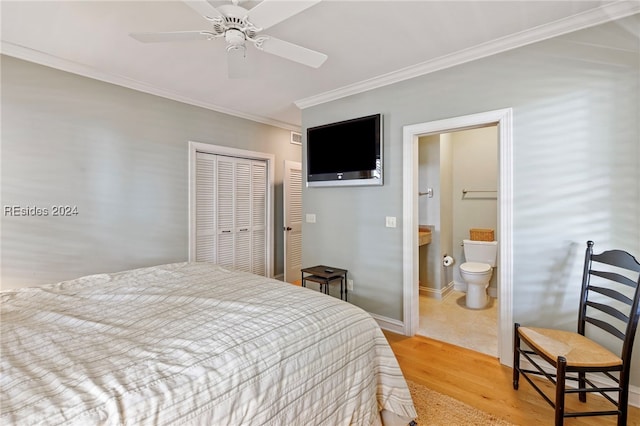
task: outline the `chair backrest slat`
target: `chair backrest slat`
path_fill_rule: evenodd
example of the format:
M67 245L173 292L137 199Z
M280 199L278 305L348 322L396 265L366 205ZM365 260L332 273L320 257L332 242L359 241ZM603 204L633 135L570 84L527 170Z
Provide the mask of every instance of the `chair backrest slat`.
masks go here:
M618 319L625 323L625 327L629 320L629 317L623 313L609 305L604 304L591 301L587 301L587 305L595 309L597 309L614 317Z
M590 292L596 292L606 296L610 298L626 304L632 306L633 300L619 292L615 290L609 288L605 288L597 286L590 286L589 288Z
M591 270L589 274L597 276L623 284L635 289L638 284L629 278L617 273L603 271Z
M592 260L598 262L616 266L640 273L640 265L637 261L634 256L627 252L620 250L610 250L599 254L593 254L591 257Z
M613 335L621 340L625 340L625 334L614 327L610 324L598 319L591 317L585 317L585 321L592 324Z
M640 316L640 263L630 253L620 250L610 250L597 254L593 253L593 241L588 241L585 256L578 326L578 333L585 335L586 323L595 326L615 336L623 341L620 354L625 366L624 375L629 376L628 365L630 360L634 339ZM594 269L597 263L599 269Z

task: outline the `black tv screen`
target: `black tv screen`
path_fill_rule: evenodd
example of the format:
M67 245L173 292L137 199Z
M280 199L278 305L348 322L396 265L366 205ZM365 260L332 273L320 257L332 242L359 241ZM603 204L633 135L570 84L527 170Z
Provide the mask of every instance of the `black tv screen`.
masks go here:
M382 185L382 148L381 115L377 114L310 128L307 129L307 186L373 185Z

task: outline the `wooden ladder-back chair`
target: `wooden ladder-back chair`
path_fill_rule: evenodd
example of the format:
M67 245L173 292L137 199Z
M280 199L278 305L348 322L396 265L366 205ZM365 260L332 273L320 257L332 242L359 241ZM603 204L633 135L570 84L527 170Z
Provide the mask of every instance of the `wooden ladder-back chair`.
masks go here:
M617 415L618 426L627 425L629 376L632 349L640 312L639 300L640 278L640 264L631 254L620 250L609 250L597 255L593 253L593 242L588 240L585 257L577 333L560 330L521 326L517 322L514 327L514 355L513 386L517 391L520 373L555 410L555 425L562 425L566 417ZM595 411L565 412L565 394L578 393L580 402L586 402L586 394L598 392L612 404L611 411ZM584 335L587 330L590 337L593 330L605 337L609 334L620 340L620 352L612 352ZM530 375L546 377L556 388L554 401L531 379ZM527 369L520 366L521 355L536 369ZM566 380L577 381L577 387L566 387ZM601 373L600 378L605 380L594 380L594 373ZM554 370L550 372L549 364Z

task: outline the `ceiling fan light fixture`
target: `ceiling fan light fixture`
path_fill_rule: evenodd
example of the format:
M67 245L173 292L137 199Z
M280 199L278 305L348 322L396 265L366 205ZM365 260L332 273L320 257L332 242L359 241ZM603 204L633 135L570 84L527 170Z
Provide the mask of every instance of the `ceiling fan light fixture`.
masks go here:
M244 47L244 45L246 38L245 34L241 30L230 28L225 33L225 39L230 47L236 47L240 46Z
M246 46L244 45L227 45L226 49L228 53L237 52L236 54L242 57L246 57Z

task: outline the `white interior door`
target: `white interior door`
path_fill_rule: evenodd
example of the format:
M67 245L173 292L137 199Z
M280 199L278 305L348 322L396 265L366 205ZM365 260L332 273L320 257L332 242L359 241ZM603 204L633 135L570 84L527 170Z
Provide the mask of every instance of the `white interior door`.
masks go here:
M283 195L284 203L283 209L284 215L284 245L285 255L284 257L285 281L289 282L293 282L300 279L300 271L302 267L302 200L301 196L302 188L302 175L301 162L285 161L285 169L283 187L284 197Z

